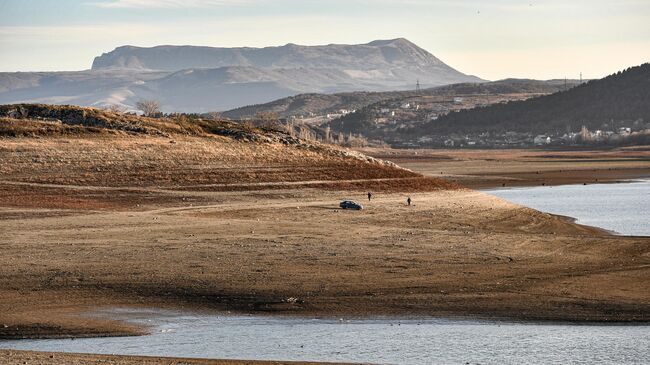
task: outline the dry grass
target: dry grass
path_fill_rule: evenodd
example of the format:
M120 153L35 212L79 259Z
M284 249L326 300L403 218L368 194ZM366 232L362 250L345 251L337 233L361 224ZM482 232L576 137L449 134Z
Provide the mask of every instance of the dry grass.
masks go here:
M171 142L168 138L146 136L89 137L33 139L8 139L0 142L0 172L5 180L35 183L113 187L156 187L161 189L219 191L246 190L258 190L274 184L276 189L284 189L297 183L324 184L355 180L360 187L364 187L363 180L384 179L408 179L417 178L421 175L402 169L374 162L370 163L357 158L282 144L262 143L248 143L209 137L178 137ZM438 185L430 184L431 188L446 188L445 182L439 181ZM378 185L370 181L371 186Z
M206 120L198 118L189 118L185 116L154 118L122 113L101 109L68 105L28 104L17 104L13 105L0 105L0 136L46 136L60 134L75 134L88 133L113 134L117 133L157 135L169 136L173 135L216 136L234 137L241 140L262 141L270 141L284 138L288 141L299 142L273 130L255 128L245 124L236 123L226 120Z
M301 140L276 131L258 129L226 121L210 121L180 117L155 119L114 113L98 109L67 106L23 105L0 106L0 116L23 117L28 119L5 118L0 120L0 134L6 137L0 141L0 172L5 180L45 184L76 185L110 187L155 187L173 190L231 191L235 190L284 189L302 184L306 186L333 188L348 187L399 190L401 182L385 179L410 179L404 182L404 189L414 190L453 188L449 183L427 179L422 179L421 175L339 148Z

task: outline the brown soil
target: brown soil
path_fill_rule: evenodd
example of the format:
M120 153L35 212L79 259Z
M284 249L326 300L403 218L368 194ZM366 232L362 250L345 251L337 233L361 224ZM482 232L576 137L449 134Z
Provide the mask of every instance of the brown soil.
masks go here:
M447 179L470 188L481 189L509 186L529 186L615 182L641 178L650 178L650 148L642 148L636 147L611 150L585 151L496 150L404 150L382 149L362 149L361 151L375 157L391 161L403 167L431 176Z
M153 202L139 211L82 211L61 216L26 215L0 221L5 238L0 266L3 300L0 306L1 338L101 335L139 331L120 324L71 315L101 305L168 306L302 315L359 316L384 314L493 317L560 320L648 320L650 312L650 288L646 278L650 270L650 239L610 236L598 230L573 224L560 218L513 205L474 191L442 191L412 195L415 205L407 207L402 194L380 194L360 212L337 210L336 205L340 198L363 198L362 194L301 189L278 192L231 193L211 192L211 202L163 207Z
M603 321L650 321L650 238L612 236L598 229L576 225L562 218L514 205L484 194L376 162L277 143L245 143L207 137L175 136L176 144L160 136L87 136L0 139L0 250L0 339L31 337L61 337L139 334L146 330L118 322L80 315L106 306L158 306L192 310L219 310L296 315L349 316L396 315L469 316L545 320ZM370 187L376 195L363 211L343 211L336 208L342 198L362 200ZM414 206L405 205L406 196L413 197ZM248 188L223 189L232 184Z

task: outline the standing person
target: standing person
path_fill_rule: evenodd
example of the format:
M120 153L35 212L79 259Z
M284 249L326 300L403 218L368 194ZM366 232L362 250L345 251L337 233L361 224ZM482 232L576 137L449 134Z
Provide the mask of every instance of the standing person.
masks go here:
M371 201L372 195L372 193L370 192L367 193L368 199L368 201Z
M410 195L407 199L407 202L408 206L411 206L411 202L412 202Z

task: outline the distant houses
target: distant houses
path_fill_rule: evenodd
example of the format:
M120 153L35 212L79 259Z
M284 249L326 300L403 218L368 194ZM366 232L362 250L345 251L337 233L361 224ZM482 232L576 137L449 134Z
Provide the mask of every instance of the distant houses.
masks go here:
M650 125L634 127L621 127L610 130L600 130L590 131L585 127L579 132L535 134L528 132L509 131L503 132L486 132L464 134L456 133L437 135L419 135L416 139L406 138L396 138L387 142L394 146L414 148L419 147L473 148L503 148L552 147L591 145L615 145L624 144L630 139L642 139L650 142Z
M327 119L335 119L346 115L352 113L356 112L356 110L341 109L333 113L327 113L326 116Z
M533 142L536 146L548 145L551 144L552 140L551 137L544 135L538 135L534 137Z

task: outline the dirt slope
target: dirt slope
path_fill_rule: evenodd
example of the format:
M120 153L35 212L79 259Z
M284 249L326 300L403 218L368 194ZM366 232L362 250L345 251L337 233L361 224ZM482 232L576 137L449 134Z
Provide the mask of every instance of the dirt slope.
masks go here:
M117 114L91 108L23 104L0 106L0 137L4 136L0 145L1 162L0 171L3 180L71 185L85 185L118 187L151 186L168 189L249 190L267 186L280 190L288 183L295 185L304 182L314 185L335 185L344 183L363 189L365 179L368 186L377 189L404 185L424 190L453 188L453 185L439 179L425 178L421 175L358 153L315 142L302 140L274 130L254 128L227 121L211 121L184 118L147 118L131 115Z

